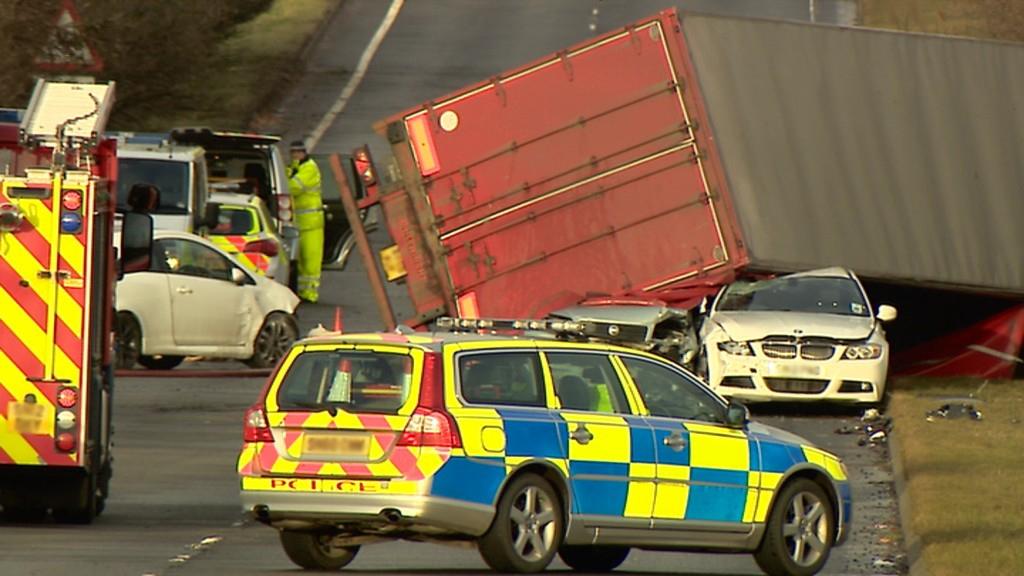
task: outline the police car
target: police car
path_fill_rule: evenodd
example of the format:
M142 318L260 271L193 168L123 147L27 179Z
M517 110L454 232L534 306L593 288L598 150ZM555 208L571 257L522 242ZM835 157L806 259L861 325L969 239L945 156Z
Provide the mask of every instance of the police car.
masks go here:
M259 399L245 414L243 447L238 460L243 508L257 520L278 529L284 550L292 561L306 569L339 569L352 561L362 544L396 539L475 542L486 564L502 572L535 572L545 569L557 553L573 570L608 571L623 563L632 548L751 553L768 574L805 575L816 573L849 532L851 500L846 468L837 457L792 434L750 421L745 406L723 400L693 375L659 356L615 345L477 332L495 326L486 320L443 319L439 326L469 328L471 332L348 334L325 332L294 344ZM563 328L564 321L515 321L526 334Z

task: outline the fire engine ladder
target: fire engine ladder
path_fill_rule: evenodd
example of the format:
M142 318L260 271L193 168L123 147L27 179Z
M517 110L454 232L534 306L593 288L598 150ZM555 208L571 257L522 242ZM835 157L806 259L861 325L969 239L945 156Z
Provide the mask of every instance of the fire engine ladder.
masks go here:
M87 150L97 144L106 126L114 102L114 83L96 84L52 82L40 78L36 85L20 126L19 135L23 145L29 148L44 148L52 150L52 162L46 177L51 181L51 229L43 235L51 239L47 269L40 272L40 277L50 279L50 287L46 291L47 350L44 363L44 381L59 380L61 375L55 374L57 348L56 339L61 279L69 273L59 269L59 260L65 237L61 229L61 192L68 187L78 189L82 194L79 198L84 203L90 180L88 172L80 171L88 168L91 158ZM76 165L77 174L65 173L65 166Z

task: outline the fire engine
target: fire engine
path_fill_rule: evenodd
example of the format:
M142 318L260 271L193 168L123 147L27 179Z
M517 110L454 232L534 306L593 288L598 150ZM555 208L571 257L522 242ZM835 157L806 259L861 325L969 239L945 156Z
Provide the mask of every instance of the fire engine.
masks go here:
M6 168L0 178L0 459L0 503L7 519L41 519L50 509L58 522L88 523L103 510L112 473L110 444L113 379L112 337L115 283L122 273L147 268L152 234L152 218L143 211L121 217L121 247L114 247L116 143L101 136L113 102L114 84L77 84L39 81L20 124L0 123L0 162Z

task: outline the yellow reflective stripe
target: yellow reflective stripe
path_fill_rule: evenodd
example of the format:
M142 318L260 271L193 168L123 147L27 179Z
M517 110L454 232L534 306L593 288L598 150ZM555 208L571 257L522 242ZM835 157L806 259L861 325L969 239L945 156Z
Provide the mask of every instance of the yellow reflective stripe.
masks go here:
M241 473L249 468L252 464L257 452L257 445L254 443L245 443L239 455L237 462L236 470Z
M58 315L77 338L81 338L83 313L81 306L66 291L63 286L59 286L57 296L57 307Z
M61 234L59 238L59 248L60 254L64 259L79 276L83 276L85 257L85 252L84 245L73 235ZM83 222L83 228L89 224Z
M49 379L54 378L54 362L57 348L55 338L56 333L55 326L57 321L56 310L56 304L59 285L54 281L50 295L47 301L48 309L46 331L46 347L49 352L44 360L44 378ZM59 254L60 225L59 218L55 217L40 203L43 212L48 214L52 223L49 233L44 233L44 237L49 239L51 246L48 270L54 273L58 270ZM55 172L52 187L53 192L52 201L55 208L59 209L59 192L63 187L61 172Z
M52 342L48 342L47 335L28 315L6 291L0 288L0 310L3 310L5 323L17 334L19 338L35 357L41 361L45 367L49 367L52 360L52 352L49 354L45 353L52 350Z
M825 451L808 446L802 446L803 453L808 462L819 465L826 470L833 479L840 480L847 480L846 476L838 459L833 455Z
M581 444L570 439L568 443L568 454L570 461L591 461L615 463L631 463L631 451L630 428L622 417L608 415L563 413L562 417L567 421L570 435L582 422L594 437L594 441L587 444Z
M657 469L659 478L654 509L654 517L668 519L683 519L688 503L690 470L688 466L681 465L659 464Z
M685 424L690 431L690 466L695 467L729 470L745 471L749 470L749 445L746 438L738 438L714 434L695 432L691 429L689 421Z
M14 234L5 234L0 237L0 249L4 258L14 270L18 271L23 280L27 280L31 289L37 294L44 303L48 303L51 296L52 280L39 278L38 273L45 269L17 239Z
M638 415L647 416L651 415L642 401L639 393L621 358L617 355L611 355L612 363L617 374L624 387L631 412Z
M469 456L486 457L505 456L506 440L503 424L503 420L495 408L470 408L453 406L449 411L457 423L465 454Z
M38 454L21 434L9 432L9 425L7 420L3 414L0 414L0 449L11 457L15 463L22 464L41 464L40 459Z

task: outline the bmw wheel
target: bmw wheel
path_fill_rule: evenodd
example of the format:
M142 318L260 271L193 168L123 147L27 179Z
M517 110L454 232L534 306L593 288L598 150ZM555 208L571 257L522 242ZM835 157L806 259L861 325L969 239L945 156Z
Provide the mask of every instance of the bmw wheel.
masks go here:
M581 572L610 572L622 564L630 553L630 547L614 546L562 546L559 551L560 558L573 570Z
M809 576L818 572L827 561L835 536L836 527L835 512L828 496L820 485L808 478L797 478L784 485L779 493L769 516L764 537L755 555L756 563L770 576Z
M268 315L256 337L253 347L253 356L245 361L248 366L255 368L264 368L273 367L287 352L297 337L298 333L296 322L292 316L279 312L275 312Z
M115 336L116 348L116 367L120 369L129 369L133 367L141 355L142 338L141 329L135 317L130 312L119 312L116 316Z
M283 530L280 534L280 539L285 552L291 561L302 568L313 570L338 570L349 564L359 551L359 546L334 546L332 542L333 538L332 534Z
M498 503L495 517L490 528L479 540L479 550L486 563L493 569L500 572L532 573L542 571L550 564L560 545L564 534L564 523L561 504L558 495L547 481L535 474L525 474L514 479L504 491Z

